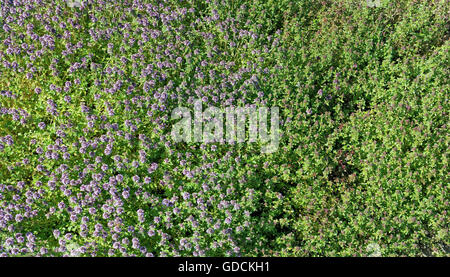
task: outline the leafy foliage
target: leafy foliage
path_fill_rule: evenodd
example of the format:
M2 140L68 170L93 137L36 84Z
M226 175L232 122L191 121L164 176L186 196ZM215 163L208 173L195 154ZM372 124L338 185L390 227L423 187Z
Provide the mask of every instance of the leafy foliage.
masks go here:
M0 223L0 253L5 256L369 256L375 244L383 256L448 256L449 238L448 228L449 190L448 152L449 146L448 123L449 1L382 1L382 7L368 8L363 1L348 0L210 1L88 0L70 8L63 0L41 1L2 1L0 23ZM278 151L261 155L261 143L230 144L176 143L171 139L171 111L180 105L193 109L193 100L201 98L205 106L240 107L248 105L280 107L282 137Z

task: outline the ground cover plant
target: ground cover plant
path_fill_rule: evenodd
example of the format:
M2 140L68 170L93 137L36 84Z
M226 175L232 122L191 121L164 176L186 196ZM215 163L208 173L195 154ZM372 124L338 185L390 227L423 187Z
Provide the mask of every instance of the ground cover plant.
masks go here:
M63 1L59 0L0 0L0 256L417 256L449 256L449 131L449 2L445 0L423 1L381 1L375 6L363 0L251 0L120 0ZM182 105L193 111L196 98L205 106L226 107L279 107L280 135L278 149L270 153L262 153L260 142L230 143L222 141L211 143L174 141L170 133L176 121L171 116L174 109Z

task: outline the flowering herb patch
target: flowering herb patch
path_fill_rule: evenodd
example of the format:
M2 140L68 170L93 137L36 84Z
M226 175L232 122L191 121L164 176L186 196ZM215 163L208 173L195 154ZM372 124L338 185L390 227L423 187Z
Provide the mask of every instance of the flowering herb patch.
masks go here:
M75 0L2 0L0 11L0 256L425 256L447 256L449 247L449 130L449 1L281 0Z

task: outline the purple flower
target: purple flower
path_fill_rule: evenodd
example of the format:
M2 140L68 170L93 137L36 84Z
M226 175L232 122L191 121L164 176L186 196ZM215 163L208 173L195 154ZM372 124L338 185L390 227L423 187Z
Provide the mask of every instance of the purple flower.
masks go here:
M23 216L21 214L17 214L15 217L15 221L17 222L21 222L23 220Z

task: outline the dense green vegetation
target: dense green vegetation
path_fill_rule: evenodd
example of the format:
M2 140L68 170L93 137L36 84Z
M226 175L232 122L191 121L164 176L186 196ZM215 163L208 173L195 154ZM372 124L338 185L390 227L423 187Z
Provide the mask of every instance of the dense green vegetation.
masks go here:
M0 32L0 253L5 256L129 256L369 256L448 256L449 239L449 130L449 1L381 1L381 6L369 8L363 0L320 1L316 0L212 0L208 1L84 0L81 7L68 7L64 1L1 1ZM261 154L261 142L233 144L225 143L174 142L170 135L174 123L170 112L180 105L193 109L194 99L202 99L204 106L241 107L248 105L279 107L281 136L278 151Z

